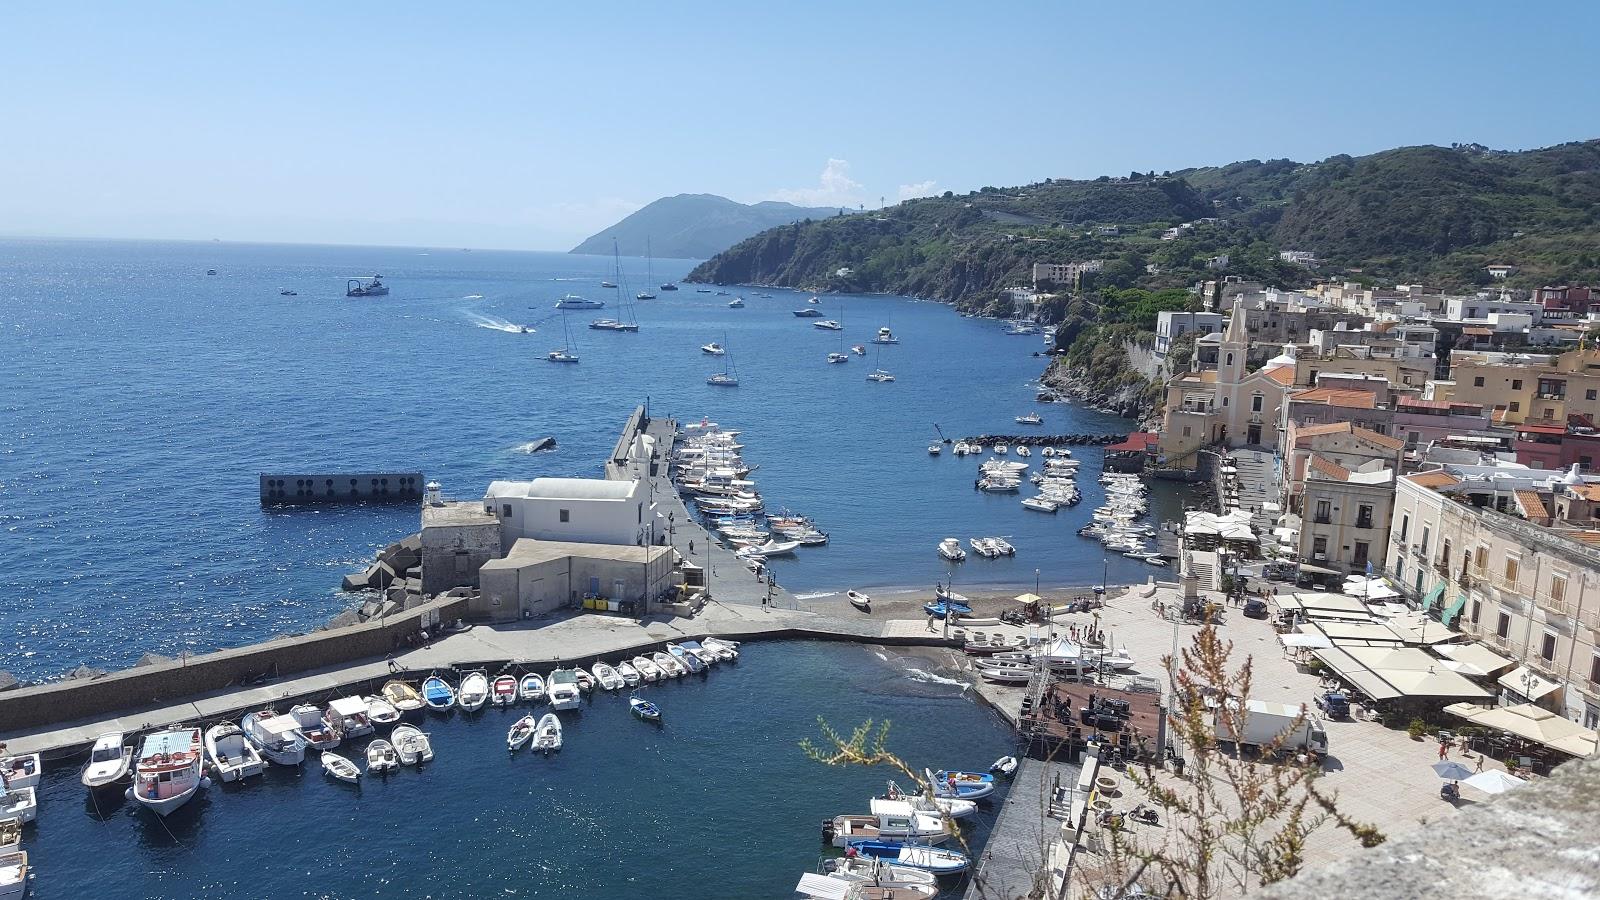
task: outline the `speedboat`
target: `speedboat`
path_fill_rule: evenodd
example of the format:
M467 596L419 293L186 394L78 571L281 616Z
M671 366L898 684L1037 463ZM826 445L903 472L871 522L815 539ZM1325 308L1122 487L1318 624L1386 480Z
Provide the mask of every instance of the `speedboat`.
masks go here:
M378 695L370 695L363 698L367 706L368 719L373 726L385 726L392 725L400 719L400 711L386 699Z
M1008 445L1001 443L993 446L993 452L998 455L1004 455L1008 453Z
M533 737L533 749L539 750L547 754L552 751L560 749L563 741L562 727L558 718L552 713L547 713L539 721Z
M1042 495L1034 497L1026 498L1021 501L1021 505L1026 508L1042 512L1053 513L1057 512L1060 504L1049 498Z
M126 792L131 797L164 818L189 801L200 788L209 785L210 780L202 774L203 758L201 729L196 728L171 728L152 733L143 739L136 766L134 783Z
M568 294L556 302L555 308L564 310L577 309L602 309L605 305L603 301L592 300L572 294Z
M546 693L544 679L536 673L528 673L523 676L520 682L519 692L522 700L531 703L537 703L543 701Z
M847 597L850 602L859 609L866 610L870 609L870 596L850 588L847 592Z
M876 369L866 377L867 380L880 383L886 383L895 381L895 376L884 370L880 369Z
M848 355L838 352L830 352L826 359L829 364L834 364L845 363L849 361Z
M889 327L883 326L878 329L876 337L872 340L874 344L895 344L899 343L898 338L895 337Z
M955 798L934 797L930 798L922 794L908 794L901 790L897 783L891 780L883 797L872 798L868 803L873 813L894 812L903 807L926 813L940 813L955 819L967 817L976 811L977 807L975 801Z
M813 323L814 327L821 329L837 331L842 330L843 326L835 320L826 319L819 322Z
M546 680L547 691L552 708L556 710L576 709L580 706L581 693L575 673L570 669L557 669L552 671Z
M418 765L431 761L433 757L430 740L427 734L409 724L401 724L394 729L391 738L401 763L405 765Z
M17 754L0 757L0 782L9 787L19 788L40 786L42 774L42 763L40 754Z
M353 784L358 784L362 773L359 767L348 759L336 753L324 751L321 755L321 762L324 772L328 775L342 782Z
M94 743L89 760L81 775L82 785L92 790L114 784L125 779L131 770L133 759L133 746L123 744L124 737L121 732L109 732L99 736Z
M382 697L401 713L413 712L422 709L425 705L424 699L414 686L404 681L392 680L383 685Z
M718 654L708 649L696 641L683 641L678 644L685 651L699 659L709 668L719 662L721 658Z
M718 342L712 342L701 346L702 352L711 355L723 355L727 352Z
M790 555L800 545L800 541L780 541L772 540L761 545L746 547L736 552L737 557L746 559L757 558L767 558L777 556Z
M660 722L663 717L658 706L652 702L630 695L629 703L631 712L641 719L653 722Z
M625 682L618 672L611 666L602 662L597 662L592 666L594 677L602 689L609 691L618 690L625 686Z
M350 696L337 698L330 703L325 718L336 731L345 738L354 739L373 733L374 727L368 715L368 706L361 697Z
M494 679L491 691L491 704L497 707L508 707L514 704L517 698L517 681L512 675L500 675Z
M533 735L536 726L534 717L530 714L522 717L514 723L508 731L507 742L508 750L514 751L522 747Z
M929 455L940 455L942 452L942 445L935 443L928 446L928 451Z
M651 660L668 678L678 678L684 676L688 672L687 668L680 663L668 653L661 651L657 651L651 654Z
M398 753L394 745L388 740L380 738L370 742L366 749L367 773L372 774L384 774L399 767L400 763Z
M431 709L438 711L447 711L455 705L456 697L454 689L442 678L436 675L431 675L423 682L422 695L427 706Z
M738 643L733 641L712 637L707 637L701 642L704 647L717 655L725 661L736 662L739 656Z
M866 356L866 348L861 345L853 345L850 350L858 356Z
M342 739L342 735L330 722L325 719L321 710L313 704L301 704L291 708L290 715L298 724L301 733L310 747L319 750L330 750L337 747Z
M794 316L804 318L822 318L825 314L819 309L809 307L792 311Z
M998 537L992 537L988 539L1000 555L1014 556L1016 552L1014 546L1002 538Z
M965 855L953 850L916 844L907 844L893 841L862 840L849 843L848 847L855 850L857 855L884 860L897 865L928 871L938 875L961 873L968 868L969 862Z
M205 733L205 751L212 770L219 780L225 783L242 780L247 777L264 774L265 766L261 754L246 737L240 726L229 720L210 727Z
M987 796L995 790L994 776L988 773L960 772L962 771L925 772L936 796L953 797L961 799L976 800Z
M303 761L308 743L295 717L268 709L247 714L241 721L241 729L246 737L266 759L275 764L287 766L299 766Z
M822 833L824 841L841 848L856 840L884 840L940 843L948 836L940 815L912 812L905 816L889 815L842 815L823 822Z
M808 304L816 305L821 303L819 296L812 295L807 301Z
M625 686L630 688L638 686L643 680L642 676L636 668L628 661L620 661L615 667L616 672L624 681Z
M1034 425L1042 425L1042 416L1037 413L1028 413L1026 414L1017 416L1013 419L1017 424Z
M1027 457L1031 455L1031 451L1027 445L1019 445L1017 448L1017 454L1023 457Z
M966 557L966 552L961 546L958 538L948 537L941 541L938 547L939 555L950 561L963 561Z
M635 657L632 661L632 665L639 673L644 682L656 682L666 677L662 671L650 658L641 655Z
M31 786L0 791L0 820L14 820L22 825L33 821L37 818L38 803L37 790Z
M974 552L985 558L992 559L1002 555L993 538L976 537L969 539L969 544Z
M462 680L457 703L464 711L473 712L481 709L488 702L489 688L489 682L486 674L482 671L474 671L467 674Z
M741 297L735 297L734 299L728 302L727 306L730 308L742 308L746 305Z

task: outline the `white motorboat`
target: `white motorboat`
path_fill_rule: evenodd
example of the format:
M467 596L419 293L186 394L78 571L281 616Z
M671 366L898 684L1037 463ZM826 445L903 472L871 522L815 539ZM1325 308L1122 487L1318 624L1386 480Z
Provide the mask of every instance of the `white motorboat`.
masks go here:
M1014 556L1016 551L1013 545L1000 537L992 537L988 539L994 547L1001 555Z
M367 704L362 698L354 696L336 698L330 703L325 719L346 739L356 739L372 733L375 729L369 717Z
M32 822L36 819L38 810L37 791L31 786L0 791L0 819L13 819L22 824Z
M863 610L869 610L871 600L870 596L852 589L847 590L847 598L856 607Z
M552 751L561 749L563 739L561 723L553 713L547 713L539 721L532 740L532 747L547 754Z
M42 778L42 761L39 753L17 754L0 757L0 784L12 788L38 787Z
M1038 425L1042 424L1042 417L1037 413L1027 413L1027 414L1016 416L1014 420L1017 424L1034 425Z
M298 724L301 733L310 747L319 751L336 748L342 740L342 734L329 722L324 717L323 710L312 704L298 704L290 710L290 715Z
M872 798L869 805L874 813L880 812L880 804L903 804L919 812L943 814L956 819L967 817L976 812L977 804L971 800L949 797L929 797L923 794L908 794L901 789L896 782L890 780L884 797ZM887 812L895 812L898 806L886 806L881 809Z
M942 446L936 443L928 445L928 451L929 455L940 455L942 451Z
M570 669L557 669L552 671L546 680L547 691L552 708L556 710L577 709L581 701L581 692L575 672Z
M246 737L267 760L275 764L287 766L298 766L303 762L308 742L301 729L299 722L293 715L281 714L269 709L246 714L241 721L241 729Z
M369 743L365 752L367 767L366 771L370 774L384 774L399 767L400 763L398 752L394 745L386 739L378 738Z
M463 711L472 712L482 709L488 700L490 687L486 673L480 670L471 672L464 677L461 683L457 703Z
M887 325L879 328L875 337L872 342L876 344L896 344L900 342L893 334L891 330Z
M1025 508L1041 512L1054 513L1058 511L1060 504L1056 501L1042 495L1023 499L1020 504Z
M262 756L237 724L227 721L210 727L205 733L205 752L212 771L221 782L228 783L264 773L265 767Z
M27 853L15 848L0 852L0 898L7 900L19 900L27 893L30 868Z
M937 876L931 872L893 864L879 859L847 856L827 859L823 863L824 873L835 878L883 890L900 892L902 896L935 897L939 892Z
M876 369L866 377L867 380L879 383L885 383L892 382L896 380L894 375L882 369Z
M557 309L567 310L578 309L603 309L606 304L602 301L592 300L568 293L554 304Z
M726 353L725 349L717 342L711 342L699 348L706 354L720 356Z
M1017 758L1013 756L1005 756L996 760L990 767L990 772L1005 777L1011 777L1018 769L1020 764Z
M741 558L766 558L785 555L791 555L800 545L800 541L770 541L759 546L747 547L737 551L735 555Z
M391 738L401 763L405 765L420 765L433 759L430 740L427 734L410 724L401 724L394 729Z
M940 816L923 813L912 812L908 815L841 815L823 823L823 838L834 846L842 848L857 840L913 841L923 843L940 843L949 835Z
M641 655L635 657L632 662L633 667L639 672L642 679L646 682L656 682L662 680L664 674L658 666L648 657Z
M520 748L530 740L534 733L536 726L535 718L530 713L517 720L508 731L507 742L508 750L514 751Z
M1028 446L1022 445L1017 447L1017 454L1022 457L1026 457L1031 456L1031 451Z
M886 841L862 840L850 843L858 855L882 859L897 865L930 871L936 874L954 874L966 871L970 860L963 854L953 850L923 845Z
M1055 448L1047 445L1047 446L1042 447L1040 452L1042 457L1049 458L1054 457L1056 454Z
M838 331L842 330L843 326L835 320L825 319L820 321L813 323L814 327L826 330Z
M735 297L734 299L728 302L727 306L730 308L745 308L745 303L742 297Z
M669 642L665 645L667 650L679 664L685 667L689 673L698 674L705 672L709 667L698 655L691 653L681 645Z
M704 647L715 653L723 660L732 662L737 661L739 654L737 642L711 637L707 637L701 642Z
M541 702L545 699L546 691L543 677L535 673L527 673L520 679L519 693L522 700L531 703Z
M367 714L369 722L374 726L387 726L392 725L400 720L400 710L381 695L368 695L362 699L367 704Z
M966 552L961 546L958 538L949 537L942 540L938 547L939 555L949 561L963 561L966 557Z
M1007 444L1000 443L993 446L993 452L998 455L1004 455L1008 453L1009 448Z
M416 712L424 708L425 704L424 698L416 688L407 682L396 680L391 680L382 687L382 697L400 713Z
M490 701L493 706L500 707L509 707L516 702L518 693L517 679L513 676L506 674L502 674L494 679L491 689Z
M689 654L699 659L708 669L721 661L721 656L698 642L693 640L680 642L679 646Z
M617 674L623 678L625 685L630 688L638 686L643 681L643 677L635 667L628 661L620 661L615 667Z
M611 666L602 662L597 662L592 666L594 676L600 687L605 690L612 691L618 690L625 686L626 682L618 672Z
M132 768L134 752L132 745L125 745L123 732L109 732L99 736L92 747L89 759L81 775L81 784L92 790L114 784L127 778Z
M689 673L688 669L670 654L662 651L658 651L651 654L651 660L668 678L679 678Z
M200 788L209 785L210 780L203 775L203 754L201 729L180 727L157 731L144 738L137 758L134 782L127 792L130 797L164 818L188 802Z
M572 670L581 693L585 694L592 693L596 685L596 680L590 673L581 667L578 667Z
M1014 666L987 666L977 668L978 676L987 681L1004 684L1025 684L1032 680L1035 671L1030 667Z
M359 767L348 759L336 753L330 751L321 753L321 764L326 774L340 781L353 784L358 784L362 773Z
M834 364L845 363L849 361L848 355L840 352L830 352L827 356L826 361L830 364Z

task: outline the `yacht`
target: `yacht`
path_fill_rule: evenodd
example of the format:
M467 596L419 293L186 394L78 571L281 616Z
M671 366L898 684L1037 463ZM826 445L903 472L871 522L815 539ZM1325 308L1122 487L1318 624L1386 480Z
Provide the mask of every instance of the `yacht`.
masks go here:
M727 306L730 308L744 308L745 304L742 297L735 297L734 299L728 302Z
M347 297L383 296L389 294L389 288L381 282L381 276L375 274L368 282L356 277L347 281Z
M876 344L898 344L899 340L893 334L889 327L885 326L879 328L876 336L872 341Z
M825 330L840 331L844 328L840 323L835 320L825 320L819 322L813 323L814 327Z
M867 380L880 383L895 382L895 376L885 370L877 369L867 376Z
M638 332L640 326L636 323L624 322L609 318L602 318L591 321L588 327L593 330L606 330L620 332Z
M942 540L938 547L939 555L950 561L963 561L966 557L966 552L961 546L958 538L949 537Z
M210 783L202 773L203 762L202 737L200 728L173 728L152 733L144 739L138 756L134 784L128 791L130 797L164 817L172 813L191 799L198 789Z
M714 386L738 386L739 382L737 376L727 373L717 373L707 377L707 384Z
M676 284L668 282L669 283L663 283L659 285L659 290L664 291L675 291L680 290Z
M792 312L794 316L804 318L821 318L825 315L821 310L813 308L803 308L805 309L793 310Z
M845 363L849 361L849 356L843 353L837 352L830 352L827 357L827 363L832 364Z
M572 294L568 294L556 302L555 308L564 310L579 309L602 309L605 305L603 301L592 300Z
M1037 413L1029 413L1022 415L1016 416L1014 420L1017 424L1034 425L1042 425L1042 417Z
M725 354L725 348L720 344L716 342L711 342L701 347L702 352L707 354L720 356Z
M608 280L604 280L600 283L600 287L607 289L613 289L618 287L617 284Z

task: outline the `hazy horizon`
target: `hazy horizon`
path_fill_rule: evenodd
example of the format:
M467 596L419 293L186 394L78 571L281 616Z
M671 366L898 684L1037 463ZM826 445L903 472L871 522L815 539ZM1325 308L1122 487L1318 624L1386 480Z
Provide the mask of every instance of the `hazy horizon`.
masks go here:
M10 133L0 174L0 229L20 236L155 239L564 251L654 199L687 192L818 206L868 206L940 192L1284 157L1304 162L1407 145L1470 142L1517 150L1589 138L1600 104L1576 66L1529 65L1528 55L1559 45L1568 61L1590 56L1600 8L1571 1L1521 17L1490 6L1353 3L1325 9L1243 2L1215 8L1173 4L1140 13L1036 3L991 10L952 4L819 4L768 10L709 0L680 7L547 8L492 4L459 9L297 4L260 8L171 3L123 7L9 6L0 15L13 39L5 59Z

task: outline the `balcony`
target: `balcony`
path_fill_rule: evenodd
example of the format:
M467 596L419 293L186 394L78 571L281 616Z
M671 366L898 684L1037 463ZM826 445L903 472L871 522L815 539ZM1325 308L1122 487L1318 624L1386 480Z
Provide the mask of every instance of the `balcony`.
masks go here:
M1540 594L1535 597L1536 605L1548 613L1569 617L1573 615L1572 604L1564 598L1554 598L1547 594Z
M1503 573L1496 573L1489 578L1493 585L1504 590L1520 593L1520 588L1517 577L1509 577Z
M1414 546L1409 549L1410 554L1415 558L1422 561L1424 565L1428 562L1429 556L1427 549L1421 546Z
M1373 526L1373 520L1370 516L1363 518L1358 517L1354 526L1358 529L1371 529Z

